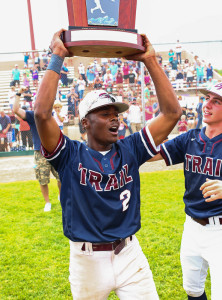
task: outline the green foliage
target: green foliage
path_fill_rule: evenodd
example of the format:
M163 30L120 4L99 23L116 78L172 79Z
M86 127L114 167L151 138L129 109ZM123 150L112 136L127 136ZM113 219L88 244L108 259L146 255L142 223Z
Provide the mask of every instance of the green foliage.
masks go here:
M44 204L38 182L34 181L0 184L1 194L1 226L0 231L1 235L0 250L0 299L45 299L56 299L60 300L72 298L68 279L69 273L69 242L63 235L60 203L57 199L57 188L55 180L51 180L49 187L52 206L52 212L43 212ZM188 299L182 287L182 279L179 255L181 238L185 216L182 198L184 190L184 181L182 171L165 171L167 172L141 173L141 229L136 235L149 262L160 299L167 300L171 299L176 300ZM210 295L210 283L208 277L205 291ZM113 291L109 296L109 300L119 299Z

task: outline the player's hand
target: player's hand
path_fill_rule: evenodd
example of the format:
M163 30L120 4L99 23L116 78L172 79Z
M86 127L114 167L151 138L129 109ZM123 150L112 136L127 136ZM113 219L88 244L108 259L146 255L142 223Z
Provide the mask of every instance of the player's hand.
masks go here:
M155 58L156 56L155 50L154 49L152 45L145 34L141 34L143 42L144 48L145 46L145 51L142 53L137 54L124 57L128 60L131 60L145 62L145 61L150 59L151 58Z
M206 202L211 202L220 199L222 199L222 181L220 180L211 180L207 178L205 183L200 187L201 192L202 190L203 197L204 197Z
M72 55L64 45L61 39L61 36L62 32L67 31L64 29L62 29L55 33L53 37L50 46L50 50L51 48L52 53L58 55L63 58L67 57L72 56Z

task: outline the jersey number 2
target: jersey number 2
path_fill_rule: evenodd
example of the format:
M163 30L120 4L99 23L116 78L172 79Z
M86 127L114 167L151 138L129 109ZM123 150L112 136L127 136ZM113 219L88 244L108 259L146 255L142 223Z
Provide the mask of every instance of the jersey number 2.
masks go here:
M129 201L131 196L131 192L128 190L123 191L120 195L120 199L122 202L123 207L123 211L127 210L129 206Z

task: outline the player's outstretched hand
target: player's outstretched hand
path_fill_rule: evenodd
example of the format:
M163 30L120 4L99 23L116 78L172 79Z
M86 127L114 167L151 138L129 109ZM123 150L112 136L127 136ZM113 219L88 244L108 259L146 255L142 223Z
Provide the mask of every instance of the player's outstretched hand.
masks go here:
M50 48L53 54L56 54L63 58L67 57L72 56L72 55L64 45L61 39L61 34L65 31L67 31L64 29L62 29L55 33L52 39L50 46Z
M156 56L155 51L152 45L145 34L141 34L143 42L144 48L145 46L145 51L142 53L137 54L124 57L128 60L131 60L144 62L148 59Z
M211 202L220 199L222 199L222 181L220 180L211 180L207 178L205 183L200 187L200 190L202 190L203 197L204 197L206 202Z

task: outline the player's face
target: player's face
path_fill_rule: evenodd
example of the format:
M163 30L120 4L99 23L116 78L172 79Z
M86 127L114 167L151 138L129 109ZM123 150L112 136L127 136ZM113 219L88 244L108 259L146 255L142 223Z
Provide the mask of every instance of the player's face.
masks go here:
M209 93L206 97L206 99L204 103L203 104L203 120L206 124L211 125L215 124L217 125L221 124L222 126L222 98L220 97Z
M119 126L118 111L114 106L105 106L94 111L88 114L85 126L87 130L88 142L89 147L95 150L100 151L105 151L111 149L112 144L118 140L118 130Z

